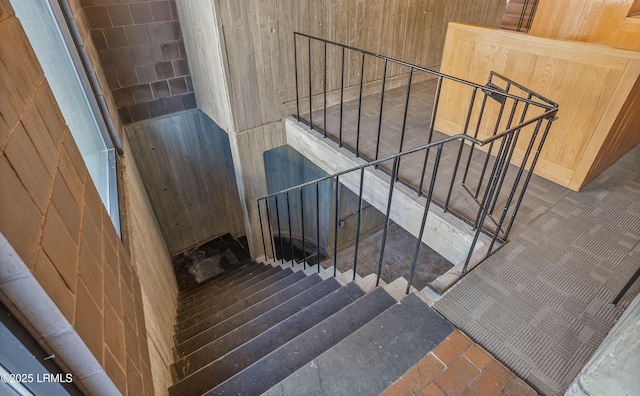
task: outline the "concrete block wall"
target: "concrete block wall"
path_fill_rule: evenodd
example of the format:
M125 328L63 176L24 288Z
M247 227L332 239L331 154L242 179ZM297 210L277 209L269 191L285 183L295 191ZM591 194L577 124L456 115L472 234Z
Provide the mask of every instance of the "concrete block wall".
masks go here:
M128 251L120 240L101 201L24 32L7 0L0 1L0 73L0 231L17 253L29 272L44 290L121 393L131 395L154 394L141 287ZM20 279L5 278L0 281L0 287L6 287ZM74 363L61 361L62 366L73 367ZM25 301L13 301L18 306Z
M79 0L87 19L91 37L97 51L122 122L127 123L144 120L196 107L192 83L176 7L175 1L107 0Z

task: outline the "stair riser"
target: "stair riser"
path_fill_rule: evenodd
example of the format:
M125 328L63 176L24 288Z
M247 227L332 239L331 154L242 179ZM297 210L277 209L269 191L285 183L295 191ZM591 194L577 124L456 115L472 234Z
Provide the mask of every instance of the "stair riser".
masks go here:
M397 302L380 287L369 294L356 301L303 334L218 386L209 393L218 394L259 394L266 391L293 372L300 368L360 328ZM309 339L315 341L310 343Z
M305 278L303 274L297 273L245 300L233 305L220 313L199 323L191 328L186 329L182 332L176 335L176 356L180 358L191 352L201 345L223 335L232 330L303 292L321 281L318 276Z
M269 269L262 266L258 265L249 271L245 271L241 273L209 288L201 290L197 295L192 296L188 299L180 300L178 306L178 314L189 308L188 306L197 305L199 300L203 298L209 298L213 296L220 295L232 288L248 280Z
M200 369L169 388L169 396L176 396L188 394L197 394L206 392L248 366L257 360L346 306L364 294L355 284L351 284L337 290L309 307L268 330L249 342L236 349L232 352Z
M177 380L181 379L203 367L212 361L217 359L267 330L314 303L340 287L338 283L332 279L321 283L293 298L255 319L215 340L204 345L180 361L176 362L173 367L178 375Z
M223 295L212 299L204 300L197 306L179 315L177 319L178 323L191 318L199 319L210 316L211 312L216 312L226 308L254 294L293 273L290 269L285 270L275 271L277 273L272 273L266 272L260 275L261 280L253 284L247 284L239 290L232 289ZM207 314L204 312L210 312Z

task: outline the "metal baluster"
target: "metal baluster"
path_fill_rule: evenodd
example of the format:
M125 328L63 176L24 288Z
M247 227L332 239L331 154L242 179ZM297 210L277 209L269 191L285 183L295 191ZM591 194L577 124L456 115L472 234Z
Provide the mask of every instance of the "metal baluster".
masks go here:
M316 256L317 272L320 273L320 226L319 193L319 182L315 182L316 202L316 237L317 249Z
M295 79L296 101L296 111L297 121L300 122L300 115L299 92L298 73L297 50L297 33L294 32L294 63Z
M269 198L268 196L265 200L266 204L267 224L269 231L269 237L272 255L274 261L276 261L277 257L273 235L271 223L271 220L269 208L270 204L269 203Z
M291 255L291 261L294 262L293 240L292 237L291 216L290 205L289 195L289 191L286 192L287 213L288 222L289 234L290 251Z
M379 286L379 282L380 280L385 247L389 224L392 199L396 177L397 177L399 157L395 157L394 161L391 175L389 193L387 207L383 235L379 259L377 272L376 287Z
M334 255L333 259L334 263L334 272L333 277L337 276L337 258L338 250L337 252L338 244L338 228L340 207L339 184L339 174L335 179L335 212L334 235Z
M448 209L451 196L458 170L462 154L463 149L465 144L463 139L461 139L457 156L450 185L444 207L445 214L448 210ZM474 87L472 94L463 132L466 136L470 121L473 110L473 106L475 102L475 99L478 88Z
M278 231L278 235L280 247L281 262L284 263L284 252L282 238L281 233L281 229L279 211L278 197L276 194L275 198L276 214L277 225Z
M304 213L304 205L303 192L302 187L299 188L300 202L301 223L302 247L302 251L303 269L306 269L306 241L305 236Z
M408 111L410 97L412 77L413 73L413 67L410 67L407 90L406 94L404 111L401 132L400 145L398 153L402 152L403 148L404 136L405 138L406 123Z
M361 60L360 81L359 92L358 113L357 120L356 143L356 157L359 157L360 129L361 119L362 100L363 88L364 70L364 66L365 54L361 52Z
M437 114L443 78L441 75L438 80L433 109L430 122L429 132L428 143L432 143L433 134L435 121ZM422 197L422 191L427 164L429 156L430 148L425 151L425 157L423 167L421 174L420 184L418 190L418 195Z
M323 86L324 90L323 94L324 96L323 117L323 121L324 137L327 138L327 128L326 124L327 116L327 43L325 40L324 45L324 77Z
M309 125L311 130L315 129L314 128L313 126L312 105L312 84L311 61L311 38L309 38L308 41L308 72L309 94Z
M377 160L379 155L379 149L381 133L382 122L383 108L385 93L385 88L387 69L388 60L385 58L384 63L382 81L381 99L380 104L379 117L376 146L375 156L375 160Z
M354 251L354 260L353 269L354 273L353 276L353 280L355 280L357 271L357 262L359 245L359 241L361 224L362 204L363 200L362 195L363 195L364 175L365 168L361 168L360 176L359 195L359 199L357 217L356 231L356 235Z
M443 146L441 143L438 147L431 180L426 201L420 229L416 246L411 266L407 287L405 293L408 294L411 286L415 271L417 259L422 242L422 240L430 205L432 198L440 160Z
M488 96L486 92L485 93L478 117L478 119L474 133L473 138L477 138L482 120L484 115L484 111L486 104ZM468 172L475 149L475 143L472 142L464 173L462 180L462 185L466 187L466 181L468 174ZM470 194L472 193L468 190L467 190Z
M263 245L263 249L265 260L265 261L268 260L266 246L264 235L262 216L260 206L261 199L257 201L258 211L259 221L261 232L261 236Z
M339 129L339 146L342 147L343 117L344 94L344 76L345 54L345 49L346 48L342 47L341 70L341 76L340 99L340 117L339 124L340 122Z

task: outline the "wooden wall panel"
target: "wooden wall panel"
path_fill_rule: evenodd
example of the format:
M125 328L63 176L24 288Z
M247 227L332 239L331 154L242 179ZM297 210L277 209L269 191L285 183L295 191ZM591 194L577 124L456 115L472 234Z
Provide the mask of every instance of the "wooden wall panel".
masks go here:
M634 6L634 0L566 0L562 1L550 0L540 0L530 32L531 35L542 37L600 43L607 42L611 36L615 33L632 10Z
M593 44L554 40L460 24L450 24L441 71L448 74L484 85L491 69L559 103L558 119L554 124L535 172L546 178L573 189L580 189L593 175L589 171L603 149L604 143L613 136L614 124L635 102L627 100L640 74L640 53L615 49ZM468 107L471 90L458 83L443 84L443 93L436 127L445 133L454 134L462 131L466 114L458 109ZM620 135L626 138L615 146L629 150L634 131L631 127L637 120L637 113L631 112L627 121L618 120Z
M127 129L127 134L140 169L152 205L161 227L168 249L172 254L228 232L235 236L244 235L244 230L234 170L227 135L197 109L131 125Z

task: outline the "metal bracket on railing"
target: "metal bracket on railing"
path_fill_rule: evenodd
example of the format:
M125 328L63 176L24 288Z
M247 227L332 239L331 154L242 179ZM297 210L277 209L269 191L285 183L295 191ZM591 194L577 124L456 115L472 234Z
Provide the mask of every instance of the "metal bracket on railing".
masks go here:
M506 92L504 89L490 82L486 84L486 87L491 89L483 89L483 92L489 97L495 100L501 104L505 103L507 98L506 96L498 92L494 92L497 91Z

